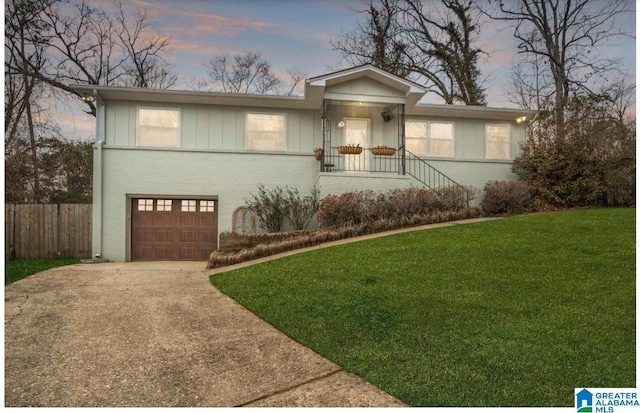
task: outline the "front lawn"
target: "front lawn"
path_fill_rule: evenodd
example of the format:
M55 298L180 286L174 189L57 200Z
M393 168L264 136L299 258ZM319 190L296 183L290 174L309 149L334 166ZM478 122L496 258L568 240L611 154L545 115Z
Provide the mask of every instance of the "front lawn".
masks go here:
M293 338L343 367L409 404L417 406L573 406L575 387L635 387L635 209L600 209L512 217L501 220L413 232L313 251L210 277L214 285Z
M71 258L59 258L55 259L25 259L9 260L5 261L5 286L39 272L52 268L79 263L81 259Z

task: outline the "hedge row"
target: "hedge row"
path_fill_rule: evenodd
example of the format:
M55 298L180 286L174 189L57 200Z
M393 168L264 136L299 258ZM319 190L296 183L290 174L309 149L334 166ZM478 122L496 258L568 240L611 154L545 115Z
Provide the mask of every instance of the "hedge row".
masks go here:
M482 215L479 208L465 208L455 211L440 211L429 214L405 216L389 219L382 219L371 222L365 222L357 224L311 231L296 237L266 244L259 244L252 248L242 250L238 252L226 252L216 251L211 254L207 265L208 269L221 267L240 263L292 250L313 246L332 241L396 229L472 218L476 218Z

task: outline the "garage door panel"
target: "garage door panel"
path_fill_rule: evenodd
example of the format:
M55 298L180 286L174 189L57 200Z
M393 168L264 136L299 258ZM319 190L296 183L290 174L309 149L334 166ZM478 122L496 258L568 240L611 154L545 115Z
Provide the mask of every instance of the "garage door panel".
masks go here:
M154 216L153 223L150 225L157 226L175 226L179 224L178 220L174 214L170 212L159 212Z
M132 199L131 228L131 260L206 260L217 247L217 201L179 200L147 199Z
M196 232L192 230L188 231L180 231L180 242L183 243L194 243L197 241L196 236Z

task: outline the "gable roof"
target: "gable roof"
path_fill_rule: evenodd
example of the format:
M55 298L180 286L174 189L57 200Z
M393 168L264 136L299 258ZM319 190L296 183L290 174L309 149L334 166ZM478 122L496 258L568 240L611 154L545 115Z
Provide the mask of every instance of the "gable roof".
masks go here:
M403 92L405 103L410 106L415 104L424 96L428 89L423 86L409 80L402 78L371 64L364 64L362 65L353 67L314 77L307 80L305 84L305 95L314 94L312 89L316 88L324 90L325 87L364 77L368 78Z

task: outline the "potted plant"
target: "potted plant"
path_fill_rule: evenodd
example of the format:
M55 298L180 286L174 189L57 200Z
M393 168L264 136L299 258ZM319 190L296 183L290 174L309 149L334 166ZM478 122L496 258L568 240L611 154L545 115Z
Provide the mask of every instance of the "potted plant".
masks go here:
M396 149L389 147L385 145L381 145L371 148L371 151L373 155L386 156L391 156L395 154Z
M347 154L356 155L361 153L363 149L364 148L361 148L359 144L347 144L349 145L338 146L338 152L341 154Z
M314 155L316 160L320 161L323 157L323 152L324 154L323 148L315 148L314 151Z
M383 117L384 122L389 122L395 118L395 116L392 108L386 107L381 113L382 119Z

